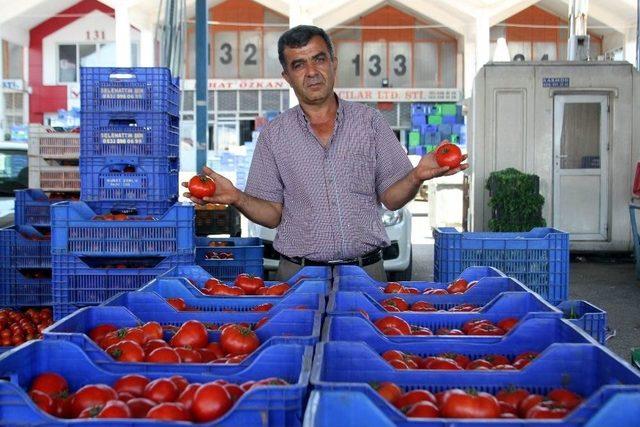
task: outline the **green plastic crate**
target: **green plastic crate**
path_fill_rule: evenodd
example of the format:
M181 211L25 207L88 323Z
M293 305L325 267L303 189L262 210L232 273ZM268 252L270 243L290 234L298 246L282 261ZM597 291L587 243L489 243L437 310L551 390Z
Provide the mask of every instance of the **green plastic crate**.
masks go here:
M416 131L412 131L410 132L409 133L409 147L416 147L420 145L421 135L420 137L420 132Z
M441 110L441 115L445 116L456 116L457 112L457 109L456 104L452 103L449 103L445 104L439 104L441 107L440 112Z
M428 116L428 124L433 125L437 125L442 124L442 116L440 115L432 115Z

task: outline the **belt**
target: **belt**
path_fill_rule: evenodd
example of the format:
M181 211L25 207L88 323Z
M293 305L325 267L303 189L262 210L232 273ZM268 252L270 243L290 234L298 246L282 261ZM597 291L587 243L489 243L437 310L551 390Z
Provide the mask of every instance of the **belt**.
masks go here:
M299 265L304 266L325 266L348 265L356 265L364 267L375 263L383 259L382 256L382 250L378 248L359 257L347 259L324 261L317 261L302 257L289 257L280 253L282 258Z

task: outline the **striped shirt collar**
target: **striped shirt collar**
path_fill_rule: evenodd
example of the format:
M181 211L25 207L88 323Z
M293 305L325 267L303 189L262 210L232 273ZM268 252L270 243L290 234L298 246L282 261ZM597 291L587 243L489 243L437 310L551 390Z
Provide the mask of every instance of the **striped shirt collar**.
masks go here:
M341 100L334 91L334 96L338 104L336 115L336 125L340 125L342 120L344 116L344 105L345 101ZM294 107L296 115L300 123L304 128L308 128L309 122L305 113L300 104L299 104Z

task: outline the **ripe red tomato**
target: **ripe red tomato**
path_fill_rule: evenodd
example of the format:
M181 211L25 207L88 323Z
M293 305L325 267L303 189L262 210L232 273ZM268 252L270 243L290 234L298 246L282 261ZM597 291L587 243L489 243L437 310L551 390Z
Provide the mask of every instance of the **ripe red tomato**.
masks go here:
M514 358L514 364L520 360L525 360L529 362L537 357L539 354L538 352L528 351L529 352L525 352L518 355Z
M522 400L529 396L529 391L522 389L509 388L500 390L496 395L496 397L500 402L504 402L511 405L515 408L517 408Z
M213 284L208 288L202 289L202 292L208 295L226 295L235 296L244 295L245 293L243 289L237 287L231 286L224 284Z
M99 412L95 418L131 418L131 413L130 409L127 404L119 400L112 400L107 402L105 406Z
M144 376L139 374L129 374L123 376L117 380L113 387L119 394L125 392L131 393L135 397L139 397L143 395L144 388L151 381Z
M448 295L448 294L447 290L443 289L436 289L428 288L430 289L425 289L423 292L424 295Z
M181 359L179 355L174 348L166 347L161 347L153 350L147 354L144 361L151 363L181 363Z
M183 404L187 411L191 411L193 401L195 394L201 385L200 383L192 383L187 385L178 398L176 402Z
M439 417L439 410L437 406L433 402L427 401L422 401L415 404L408 408L406 412L406 416L410 418L434 418Z
M259 288L264 287L264 281L259 277L254 276L244 273L237 276L234 282L235 286L236 286L244 290L245 294L250 295L254 295Z
M547 396L550 399L560 404L570 410L574 408L579 405L583 401L582 397L575 393L569 390L562 388L557 388L550 391Z
M169 347L168 343L162 339L153 339L146 342L143 347L145 354L149 354L154 350L157 348L165 347Z
M470 358L462 354L454 353L444 353L438 356L442 357L447 358L454 360L461 368L465 369L470 362Z
M448 142L442 144L436 149L435 156L436 161L438 165L442 167L447 166L452 169L460 165L462 158L462 152L458 146Z
M233 403L228 392L223 385L212 383L208 383L203 385L196 391L191 408L191 412L195 421L200 422L204 422L216 420L226 413L231 407Z
M509 331L518 323L519 319L514 317L508 317L510 318L505 318L501 320L497 323L497 326L507 332Z
M482 358L490 362L494 367L500 365L506 365L510 364L510 362L508 358L503 355L495 354L491 354L493 355L487 355Z
M70 404L71 408L70 412L72 417L77 418L84 409L99 406L104 406L109 400L117 400L117 392L110 387L102 384L94 384L92 385L86 385L81 388L72 396Z
M405 320L400 318L396 316L387 316L377 320L374 325L379 329L384 332L384 329L395 328L403 335L411 335L411 327Z
M429 328L423 327L412 327L411 331L411 335L418 336L429 336L433 335L433 333Z
M224 387L225 389L228 393L233 403L240 399L244 393L244 391L239 385L235 384L225 384Z
M382 301L381 303L384 307L384 305L389 305L393 307L395 307L400 311L405 311L409 309L409 305L403 298L397 297L393 297Z
M108 347L106 351L112 357L116 360L120 362L140 362L144 360L145 356L143 348L137 343L133 341L128 340L124 340L119 342Z
M124 333L123 340L129 340L134 341L140 345L140 346L144 345L145 341L146 341L145 334L141 327L131 328L127 329Z
M174 402L179 396L178 387L174 383L174 382L167 378L159 378L152 381L145 386L143 393L143 397L147 398L159 403L168 402Z
M467 280L463 279L464 278L459 278L448 285L446 289L448 293L452 294L455 293L462 293L466 292L468 284Z
M170 339L170 345L174 347L179 347L204 348L208 343L208 336L206 328L201 322L194 320L189 320L182 325L174 336Z
M396 282L388 282L384 290L385 293L401 293L404 288L403 287L400 283Z
M536 394L531 394L525 398L521 400L518 406L518 414L523 418L525 418L529 409L530 409L543 401L544 397L540 395Z
M407 392L403 394L395 401L394 406L400 409L405 409L417 403L425 401L426 402L436 403L436 398L430 391L418 389Z
M220 343L216 342L211 342L205 347L209 350L213 352L216 357L217 358L221 358L225 355Z
M178 395L182 393L187 386L189 384L187 379L184 377L180 375L174 375L169 378L176 386L178 390Z
M389 361L389 364L396 369L400 369L404 370L409 369L409 367L407 363L403 360L395 359Z
M493 336L500 336L505 334L504 330L492 324L481 324L471 328L467 334L468 335Z
M428 302L424 301L418 301L414 303L413 303L410 308L411 311L430 312L437 311L436 307L432 304Z
M146 418L151 419L163 420L172 421L188 421L192 420L187 411L182 404L173 402L165 402L155 406L148 411Z
M131 412L132 418L145 418L150 409L154 407L156 403L149 399L145 398L135 398L128 401L127 404Z
M273 304L271 303L263 303L265 304L260 304L252 308L251 311L256 312L262 312L269 311L273 306Z
M175 350L179 355L182 363L202 363L202 357L198 350L202 349L193 349L185 347L177 347Z
M141 327L143 332L145 336L145 343L151 340L158 339L163 339L163 332L162 327L157 321L151 321L146 323Z
M137 396L135 396L129 392L118 392L118 400L119 400L126 403L127 402L132 399L136 397Z
M446 392L443 399L443 403L441 407L441 414L447 418L498 418L501 412L500 406L496 398L492 395L484 392L468 393L459 389L453 389Z
M68 384L65 378L58 374L53 372L46 372L39 375L32 381L30 390L33 391L35 390L40 391L52 397L57 397L64 393L68 392L69 388Z
M203 199L205 197L210 197L214 195L216 188L216 184L212 179L207 176L200 175L196 175L189 180L188 187L189 193L194 197L199 199Z
M56 408L56 404L54 398L47 394L39 390L33 390L29 392L29 395L32 400L40 409L49 414L55 415Z
M387 361L396 360L404 360L405 356L406 355L402 352L398 350L386 350L382 355L383 359Z
M385 382L378 384L372 384L372 386L384 399L393 404L402 396L402 392L400 388L394 383L390 382Z
M110 324L102 324L92 328L89 332L89 336L94 342L99 343L105 335L111 332L117 331L118 328L114 325Z
M260 342L255 332L249 328L233 325L224 329L221 334L220 341L220 345L225 352L232 355L238 355L249 354L251 353L260 346Z
M435 357L430 361L426 367L426 369L445 370L460 370L464 369L454 360L449 358Z
M185 303L184 299L180 298L167 298L166 301L177 310L180 311L184 311L187 307L186 303Z
M282 295L288 291L291 287L285 282L283 282L267 287L266 286L265 295L278 295L278 296Z
M552 401L543 401L532 407L528 410L526 414L526 418L531 419L561 419L565 417L569 412L568 408L556 402Z
M482 359L477 359L472 361L467 365L465 369L470 370L489 370L493 369L493 365L488 361L487 360L480 358Z

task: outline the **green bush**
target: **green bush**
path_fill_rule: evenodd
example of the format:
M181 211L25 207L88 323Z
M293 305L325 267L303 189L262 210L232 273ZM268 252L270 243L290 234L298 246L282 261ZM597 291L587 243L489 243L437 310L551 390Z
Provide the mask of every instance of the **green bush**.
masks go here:
M523 173L513 168L509 168L500 171L492 172L487 181L486 187L490 194L489 206L492 210L492 217L489 223L489 230L497 232L515 232L528 231L535 227L543 227L547 224L540 213L544 204L544 197L539 194L539 179L537 175Z

